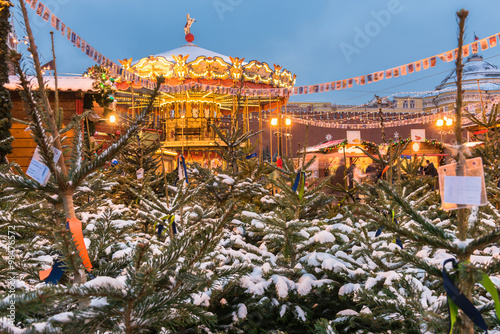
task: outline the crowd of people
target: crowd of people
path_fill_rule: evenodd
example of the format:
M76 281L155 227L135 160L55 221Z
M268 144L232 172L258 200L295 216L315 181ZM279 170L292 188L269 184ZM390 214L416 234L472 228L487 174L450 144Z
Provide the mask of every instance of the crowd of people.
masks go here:
M341 185L343 188L347 184L348 189L352 189L357 183L361 183L367 181L375 181L383 177L389 168L389 165L383 168L375 163L368 165L364 173L356 163L353 163L346 169L345 161L341 160L339 165L335 172L335 176L332 178L331 185ZM422 175L427 175L431 177L438 177L438 171L434 165L430 160L426 160L426 165L420 167L419 174Z

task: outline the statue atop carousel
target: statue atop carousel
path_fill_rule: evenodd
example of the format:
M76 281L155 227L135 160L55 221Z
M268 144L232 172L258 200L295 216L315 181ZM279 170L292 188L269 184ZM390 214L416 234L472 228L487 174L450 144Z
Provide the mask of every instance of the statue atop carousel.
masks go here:
M192 42L194 40L194 36L190 33L190 28L192 24L196 21L194 18L191 18L189 13L188 12L186 19L187 17L187 22L184 27L185 37L188 42Z

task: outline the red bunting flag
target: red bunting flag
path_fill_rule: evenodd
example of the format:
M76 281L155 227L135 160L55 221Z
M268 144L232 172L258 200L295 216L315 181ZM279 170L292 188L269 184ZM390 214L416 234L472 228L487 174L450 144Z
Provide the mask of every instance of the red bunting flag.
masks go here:
M478 52L478 42L475 42L471 44L472 49L472 53L474 54Z
M494 36L490 36L489 39L489 43L491 48L495 47L497 44L497 39L496 35L492 35Z
M407 66L405 65L401 66L400 67L401 71L401 75L403 76L407 74Z
M47 22L48 22L48 21L50 17L50 13L51 13L49 9L46 6L45 9L43 13L42 19Z
M488 46L488 42L486 38L481 40L480 41L481 50L483 51L489 48Z
M462 53L463 57L465 58L469 56L470 54L470 44L466 44L468 45L463 46Z
M424 70L428 69L429 67L429 58L425 59L421 62L423 62L423 66Z
M395 67L397 68L393 68L393 76L394 78L399 77L399 67Z
M45 6L40 2L38 5L36 12L37 15L42 17L44 10Z
M388 79L392 78L392 69L389 69L385 71L385 78Z
M409 64L408 65L408 73L410 74L414 72L414 65L415 64L411 63Z
M421 71L421 61L418 61L414 63L416 73L417 72Z

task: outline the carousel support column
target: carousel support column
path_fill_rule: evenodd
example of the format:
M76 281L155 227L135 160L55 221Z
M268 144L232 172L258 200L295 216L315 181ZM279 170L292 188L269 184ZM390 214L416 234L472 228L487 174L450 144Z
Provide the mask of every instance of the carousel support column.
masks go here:
M278 117L278 156L282 156L282 117L281 108L279 102L279 96L277 99Z
M248 97L246 97L245 105L246 113L246 122L247 126L246 128L246 132L249 132L250 130L250 119L249 114L248 101ZM250 145L250 139L247 140L247 145Z
M236 108L236 104L235 97L233 94L232 99L232 103L231 128L231 133L237 132L236 131L238 127L238 122Z
M289 128L288 124L285 123L285 149L286 153L285 153L288 158L289 151L288 150L288 144L289 134L288 132ZM284 112L285 121L286 123L287 113L287 105L286 100L284 100L285 114Z
M215 100L215 93L212 93L212 106L210 106L211 115L209 116L212 117L213 115L213 123L215 127L216 125L216 108L217 108ZM213 139L215 142L216 138L216 134L215 131L211 131L211 132L213 135Z
M271 105L271 95L269 91L269 98L268 117L270 134L270 161L272 164L273 160L273 156L272 139L272 128Z
M132 118L135 119L135 97L133 85L132 83L130 86L131 87L132 99Z
M167 136L169 135L168 131L168 127L169 115L170 117L168 107L164 109L164 128L163 126L164 131L164 135L165 141L168 141L169 138Z
M262 163L263 161L263 143L262 124L262 114L260 96L258 102L259 103L258 108L259 126L259 162Z

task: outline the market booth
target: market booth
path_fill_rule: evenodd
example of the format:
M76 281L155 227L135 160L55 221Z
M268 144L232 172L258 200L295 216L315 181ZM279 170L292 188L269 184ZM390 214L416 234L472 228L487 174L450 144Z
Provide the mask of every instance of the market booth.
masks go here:
M324 142L318 145L308 147L305 149L306 157L306 161L310 161L316 155L316 161L311 165L309 169L312 173L313 177L320 180L330 175L334 175L337 168L345 162L347 168L355 162L360 169L365 170L373 161L362 149L366 151L370 154L375 154L373 148L361 142L360 144L350 144L344 139L343 139Z

